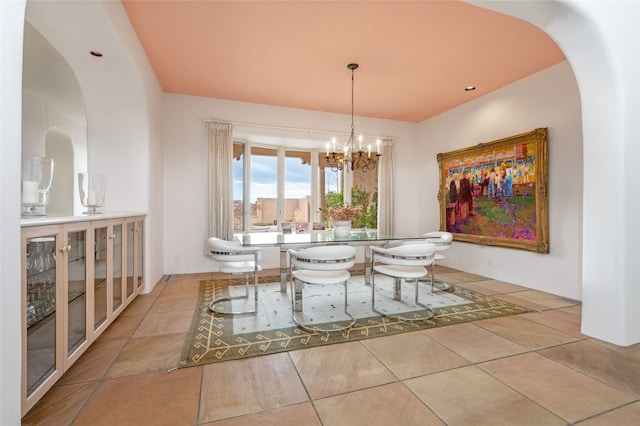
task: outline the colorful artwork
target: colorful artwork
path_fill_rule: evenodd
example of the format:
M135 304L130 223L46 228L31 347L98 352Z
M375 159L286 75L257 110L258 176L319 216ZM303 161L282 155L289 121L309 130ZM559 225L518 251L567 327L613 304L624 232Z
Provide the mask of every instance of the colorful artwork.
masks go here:
M548 128L540 128L527 133L443 154L437 156L440 174L440 187L438 196L440 204L440 229L453 233L455 240L529 250L549 254L548 231L547 158Z

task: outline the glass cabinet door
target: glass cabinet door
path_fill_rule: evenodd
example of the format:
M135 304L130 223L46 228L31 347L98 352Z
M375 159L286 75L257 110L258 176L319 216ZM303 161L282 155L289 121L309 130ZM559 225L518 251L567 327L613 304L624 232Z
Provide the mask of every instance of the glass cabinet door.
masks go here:
M67 343L67 354L71 355L80 345L86 341L87 331L86 311L87 313L86 278L87 266L86 261L87 245L87 230L74 231L67 234L67 281L68 285L67 296L67 302L68 306L67 319L68 334Z
M113 232L112 236L113 242L113 281L112 279L113 289L112 308L114 312L123 304L123 262L122 258L123 252L123 248L122 244L123 240L123 224L117 224L113 226Z
M108 250L108 226L94 229L94 320L94 329L96 329L107 320L107 292Z
M127 249L127 266L126 293L127 299L133 295L135 290L134 276L135 270L134 272L135 249L135 222L127 222L126 226L127 234L127 241L126 245Z
M142 287L144 283L143 276L144 265L143 260L144 258L143 253L144 220L137 221L136 229L137 233L136 240L136 248L137 266L135 274L136 274L136 284L138 288Z
M26 330L27 396L37 389L46 379L56 372L56 289L57 285L56 262L56 251L57 237L55 235L26 239Z

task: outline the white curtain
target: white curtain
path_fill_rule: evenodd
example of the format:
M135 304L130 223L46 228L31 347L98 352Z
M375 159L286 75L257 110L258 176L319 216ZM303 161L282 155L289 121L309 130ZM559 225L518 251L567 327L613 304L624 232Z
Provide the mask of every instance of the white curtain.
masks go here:
M207 126L209 131L208 142L209 212L209 236L229 240L233 240L233 198L232 173L233 141L232 134L233 130L231 122L207 121Z
M393 139L384 139L382 142L382 154L378 166L378 232L382 235L391 235L395 232L394 221L394 161L393 157L394 151L394 143Z

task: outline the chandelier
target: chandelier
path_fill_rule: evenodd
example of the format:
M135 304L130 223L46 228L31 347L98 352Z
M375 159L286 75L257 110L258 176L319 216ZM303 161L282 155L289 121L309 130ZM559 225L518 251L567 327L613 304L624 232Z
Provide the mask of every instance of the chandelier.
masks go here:
M354 72L359 66L355 63L350 63L347 67L351 72L351 78L352 82L351 89L351 130L348 142L340 146L336 150L336 139L334 136L331 144L327 142L326 149L326 164L334 171L340 171L347 167L353 170L360 170L364 172L374 169L380 156L380 139L377 140L377 144L376 153L372 156L370 143L365 150L363 146L363 138L361 134L356 141L354 127Z

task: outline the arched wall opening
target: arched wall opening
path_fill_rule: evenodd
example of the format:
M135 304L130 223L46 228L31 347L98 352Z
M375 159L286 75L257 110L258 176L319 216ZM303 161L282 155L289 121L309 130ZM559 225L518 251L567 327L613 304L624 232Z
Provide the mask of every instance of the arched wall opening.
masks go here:
M632 257L640 232L640 225L631 217L640 207L640 203L629 183L636 180L634 170L640 149L635 141L639 140L637 85L638 66L637 41L638 34L637 23L640 16L640 5L635 2L621 3L566 1L531 2L468 1L476 5L527 21L537 26L554 39L564 53L575 74L581 96L583 132L583 195L582 288L583 298L581 330L584 334L619 345L626 346L640 342L640 313L635 306L640 298L640 286L635 285L640 274L640 265ZM625 92L637 88L631 96Z

